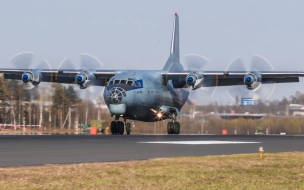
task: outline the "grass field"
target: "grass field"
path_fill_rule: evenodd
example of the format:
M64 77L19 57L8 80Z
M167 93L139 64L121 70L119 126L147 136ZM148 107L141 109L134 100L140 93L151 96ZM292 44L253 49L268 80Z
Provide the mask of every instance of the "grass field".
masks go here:
M168 158L155 159L143 161L135 161L104 163L89 163L65 165L52 165L21 167L5 168L0 168L0 189L217 189L272 189L276 190L287 189L304 189L304 152L296 152L292 153L275 153L269 154L265 153L261 161L258 154L219 156L188 157Z

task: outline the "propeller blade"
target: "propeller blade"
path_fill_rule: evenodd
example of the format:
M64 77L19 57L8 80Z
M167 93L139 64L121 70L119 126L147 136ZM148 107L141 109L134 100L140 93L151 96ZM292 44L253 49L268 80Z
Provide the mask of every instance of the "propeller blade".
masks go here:
M226 69L226 71L246 71L246 66L243 61L243 59L239 56L238 56L234 58L228 65Z
M43 60L38 64L37 69L42 70L51 70L51 68L47 60L45 59Z
M229 97L235 101L235 97L237 96L240 98L252 98L258 100L258 99L265 100L269 99L274 90L274 88L275 84L264 84L262 85L258 88L254 90L248 90L245 85L241 85L229 87L226 91ZM260 55L254 54L249 65L249 71L269 71L273 70L273 67L269 61ZM241 57L237 56L239 57L234 58L229 64L226 70L227 71L247 71L246 67L247 65L242 61Z
M197 72L203 72L209 62L209 60L203 56L196 54L186 54L185 57L186 69L190 71ZM214 92L215 94L216 87L202 87L194 91L191 91L190 96L188 99L188 100L191 98L196 100L196 102L202 102L202 99L207 99L213 96Z
M22 69L29 69L31 67L33 58L34 57L34 53L32 52L20 52L22 53L15 54L10 60L10 62L14 64L17 67L15 68Z
M80 60L81 67L82 69L87 71L94 72L97 70L102 70L103 66L102 62L99 59L93 55L86 53L81 53ZM88 88L90 93L89 95L92 100L95 101L99 96L103 96L103 87L97 86L92 86ZM82 91L81 92L82 94Z
M90 70L92 73L92 71L101 70L103 66L103 65L99 59L94 56L90 54L85 53L81 53L80 61L81 65L81 68L84 70Z
M31 83L29 82L27 83L23 83L24 85L24 89L26 90L30 90L36 87Z
M188 70L193 71L191 70L198 71L202 71L203 68L208 64L209 60L202 56L195 54L188 54L186 55L185 56L185 62Z
M253 54L250 67L252 69L250 70L257 71L269 71L273 70L273 67L271 63L265 58L257 54Z
M69 57L66 57L64 60L63 59L59 65L58 70L62 70L63 69L67 70L71 70L75 69L75 64L74 66L72 62L71 62Z
M13 56L10 60L10 62L14 64L18 69L33 70L38 70L38 71L43 69L46 70L51 70L51 68L47 60L45 59L43 60L37 65L34 64L33 59L35 54L32 52L22 52ZM24 86L24 89L29 91L29 94L33 100L39 98L40 96L38 90L31 90L37 87L30 82L24 83L22 82Z
M93 73L97 70L101 70L103 66L103 65L99 59L94 56L90 54L86 53L81 53L80 55L79 64L82 71L92 72ZM83 98L88 98L93 101L99 97L97 96L103 95L102 92L103 92L103 88L98 86L91 86L83 90L78 88L77 93ZM66 57L60 64L58 69L60 70L63 69L67 70L71 70L75 69L76 66L70 61L69 57Z
M260 55L256 54L255 53L252 57L251 64L251 70L256 71L273 71L274 69L273 65L267 59ZM265 84L261 85L258 89L254 91L253 96L254 98L259 99L266 100L270 98L274 91L275 87L275 83L271 83L273 84Z

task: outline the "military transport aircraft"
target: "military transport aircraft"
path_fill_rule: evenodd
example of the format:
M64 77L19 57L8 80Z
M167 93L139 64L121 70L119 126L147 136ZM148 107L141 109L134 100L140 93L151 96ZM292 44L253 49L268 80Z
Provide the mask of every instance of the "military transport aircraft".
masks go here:
M111 114L114 119L111 123L111 134L123 134L125 130L128 135L131 131L131 125L126 120L135 120L149 122L153 122L168 119L173 120L167 124L167 130L168 134L180 134L180 124L177 120L180 111L187 100L190 90L195 90L201 87L208 87L238 85L244 85L249 90L253 90L257 89L263 84L276 83L299 82L299 77L304 77L304 72L287 72L265 71L223 71L185 70L180 62L179 43L179 17L175 12L170 55L163 69L158 71L130 70L102 70L84 69L80 70L70 69L60 69L55 71L42 69L0 69L6 79L13 79L22 80L27 90L33 88L41 82L52 82L72 84L76 83L80 89L85 89L91 86L105 86L103 97ZM118 121L121 117L124 121Z

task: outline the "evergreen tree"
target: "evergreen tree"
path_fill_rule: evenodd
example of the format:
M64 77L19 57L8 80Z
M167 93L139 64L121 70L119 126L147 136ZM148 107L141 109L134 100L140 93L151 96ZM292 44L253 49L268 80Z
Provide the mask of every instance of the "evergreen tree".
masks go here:
M63 86L60 84L54 84L52 85L53 91L52 99L53 103L52 107L53 113L52 115L54 116L55 126L56 127L60 126L61 128L62 122L62 117L63 99Z
M289 103L288 99L285 97L283 97L281 101L279 103L280 106L287 106Z
M9 93L5 85L5 82L4 77L2 74L0 77L0 104L1 108L0 119L0 123L3 123L7 118L7 116L5 108L7 105L7 101L9 101L10 95L9 97Z
M73 86L69 85L68 88L65 88L64 86L64 95L65 101L67 105L71 106L80 102L80 99L78 95L74 89Z
M63 121L67 115L69 110L69 107L73 107L80 103L81 101L77 93L71 85L66 88L66 87L60 84L54 84L53 87L53 94L52 96L53 104L52 108L54 117L56 115L57 120L55 125L58 126L62 127Z
M13 117L13 120L9 122L16 124L21 124L22 102L24 96L24 92L23 85L20 84L19 81L15 80L5 80L4 84L5 84L7 91L9 95L9 101L11 106L11 110L10 110Z

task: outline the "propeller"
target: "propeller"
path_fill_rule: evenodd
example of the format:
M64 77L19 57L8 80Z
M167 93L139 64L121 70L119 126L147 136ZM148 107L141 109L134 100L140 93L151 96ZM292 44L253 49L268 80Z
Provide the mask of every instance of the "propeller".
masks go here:
M85 74L93 73L97 70L101 70L103 66L103 65L100 60L96 57L90 54L86 53L81 53L80 56L78 65L76 65L71 62L69 57L66 57L60 64L58 68L59 70L64 69L72 70L80 67L81 73L87 73ZM76 91L80 94L80 97L83 97L88 98L94 101L100 96L102 96L103 91L105 87L95 86L89 86L87 87L79 85L79 83L86 79L84 75L81 74L76 77L76 80L74 84L78 84L79 88L77 89L80 89ZM94 81L90 79L95 79L95 76L92 75L90 76L94 78L87 79L89 83ZM84 90L81 90L85 88L88 88Z
M253 90L248 90L245 85L241 85L229 87L226 91L228 95L232 100L236 101L236 95L240 98L252 98L256 100L268 100L271 96L273 93L275 88L275 84L271 84L263 84L261 85L257 88ZM235 58L231 61L226 69L226 71L253 71L259 73L257 72L264 71L272 71L273 67L271 63L265 58L261 55L253 54L251 58L251 62L249 64L245 64L245 63L240 56L239 56Z
M24 88L26 91L26 93L30 93L31 99L35 99L39 98L39 92L37 88L42 79L41 70L51 70L51 68L47 60L45 59L39 62L36 62L34 58L35 54L32 52L22 52L16 54L10 58L10 62L18 69L21 69L25 70L25 71L21 77L20 80L24 86Z
M199 73L199 72L203 73L204 70L207 66L209 62L209 60L203 56L195 54L186 54L185 57L185 64L186 70L197 72ZM193 102L201 102L204 100L208 99L213 96L216 90L216 87L200 87L199 89L191 91L190 96L187 100L192 99L196 100L192 102L192 103L188 101L189 104L193 104Z

